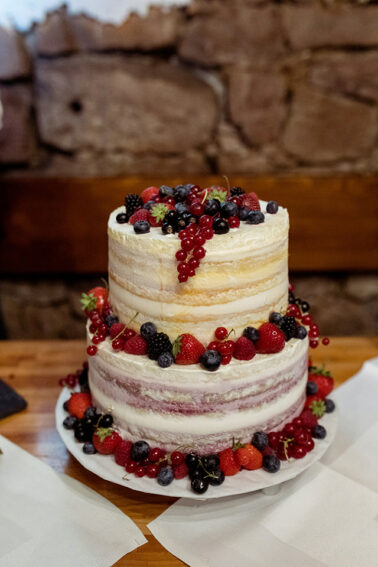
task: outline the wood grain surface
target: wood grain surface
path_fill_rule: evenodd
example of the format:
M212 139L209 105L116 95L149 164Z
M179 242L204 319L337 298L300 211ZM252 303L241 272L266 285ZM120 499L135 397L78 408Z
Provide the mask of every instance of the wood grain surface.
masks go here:
M189 180L178 177L134 177L103 179L2 179L0 190L0 273L4 274L103 273L107 272L107 247L106 224L110 211L124 203L125 194L137 192L148 186L165 184L172 185L190 181L205 187L215 184L226 184L222 176L195 176ZM290 269L298 271L378 270L378 255L375 250L378 239L378 176L363 176L349 175L329 177L316 176L274 176L230 175L230 183L258 193L259 197L266 200L276 200L290 210Z
M55 428L55 418L54 409L59 392L58 379L79 368L85 358L85 341L1 341L0 346L0 376L17 390L28 402L28 408L21 413L11 416L0 421L0 433L15 443L41 459L59 472L63 472L79 480L97 491L127 514L140 528L148 539L148 543L123 558L117 563L117 567L174 567L184 564L173 556L158 543L148 530L147 524L169 507L176 499L162 496L139 493L101 479L85 469L68 453ZM378 355L378 337L338 337L332 338L329 346L311 350L313 364L325 363L332 372L337 387L358 371L365 360Z

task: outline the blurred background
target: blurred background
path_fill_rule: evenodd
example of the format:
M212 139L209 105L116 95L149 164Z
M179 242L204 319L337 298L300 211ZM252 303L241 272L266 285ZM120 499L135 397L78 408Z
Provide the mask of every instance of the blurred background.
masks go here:
M79 301L81 292L97 285L106 273L106 218L97 216L98 188L103 187L103 200L113 204L108 178L128 179L127 188L139 191L159 177L194 183L210 174L220 184L225 173L233 186L235 174L248 182L247 190L276 188L283 178L283 203L293 181L299 201L303 192L316 235L318 190L324 209L326 194L329 214L339 221L344 200L352 213L341 223L361 228L361 238L351 260L335 264L318 261L315 272L309 263L295 261L292 278L299 296L309 301L322 335L378 335L378 7L375 2L298 0L275 0L109 1L74 0L63 5L51 0L30 2L2 0L0 4L0 97L3 111L0 138L0 189L2 228L0 291L0 338L72 338L85 336ZM67 230L72 240L102 261L85 266L64 260L59 271L59 251L50 236L50 223L62 226L61 243ZM71 231L68 218L60 225L65 206L75 208L84 205L74 222L91 226L92 218L100 218L99 224L89 227L102 239L99 253L87 232ZM318 228L324 255L337 237L336 232L328 235L320 222ZM53 269L40 256L58 255ZM309 257L317 245L316 237L308 248ZM82 192L87 201L82 203L76 194Z

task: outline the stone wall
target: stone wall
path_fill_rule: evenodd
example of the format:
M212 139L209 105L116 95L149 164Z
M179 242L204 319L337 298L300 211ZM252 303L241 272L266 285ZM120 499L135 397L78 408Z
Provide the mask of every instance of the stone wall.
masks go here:
M83 15L69 15L64 8L51 14L25 34L0 28L0 94L4 109L4 126L0 134L0 171L7 175L38 175L103 176L141 173L240 172L378 172L378 5L347 1L287 0L194 0L186 7L163 10L152 6L146 17L133 14L119 27L93 20Z

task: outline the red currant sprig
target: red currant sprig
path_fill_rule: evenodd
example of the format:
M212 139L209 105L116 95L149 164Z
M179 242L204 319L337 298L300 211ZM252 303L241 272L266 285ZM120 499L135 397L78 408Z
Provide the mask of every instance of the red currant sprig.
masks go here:
M193 277L202 259L206 256L206 251L204 247L205 242L213 237L214 233L212 226L212 217L208 215L200 215L197 223L192 223L180 231L178 235L182 245L175 255L177 261L178 281L182 283L186 282L189 277ZM193 202L189 211L194 215L194 207L198 205L204 209L201 203ZM196 211L200 212L198 206Z

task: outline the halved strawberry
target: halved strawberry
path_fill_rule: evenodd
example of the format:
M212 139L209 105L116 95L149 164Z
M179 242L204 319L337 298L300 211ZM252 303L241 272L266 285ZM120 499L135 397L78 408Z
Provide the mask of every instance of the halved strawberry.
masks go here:
M205 351L205 347L192 335L187 333L178 336L173 344L173 355L175 356L175 360L176 364L180 364L185 365L198 363L201 356Z

